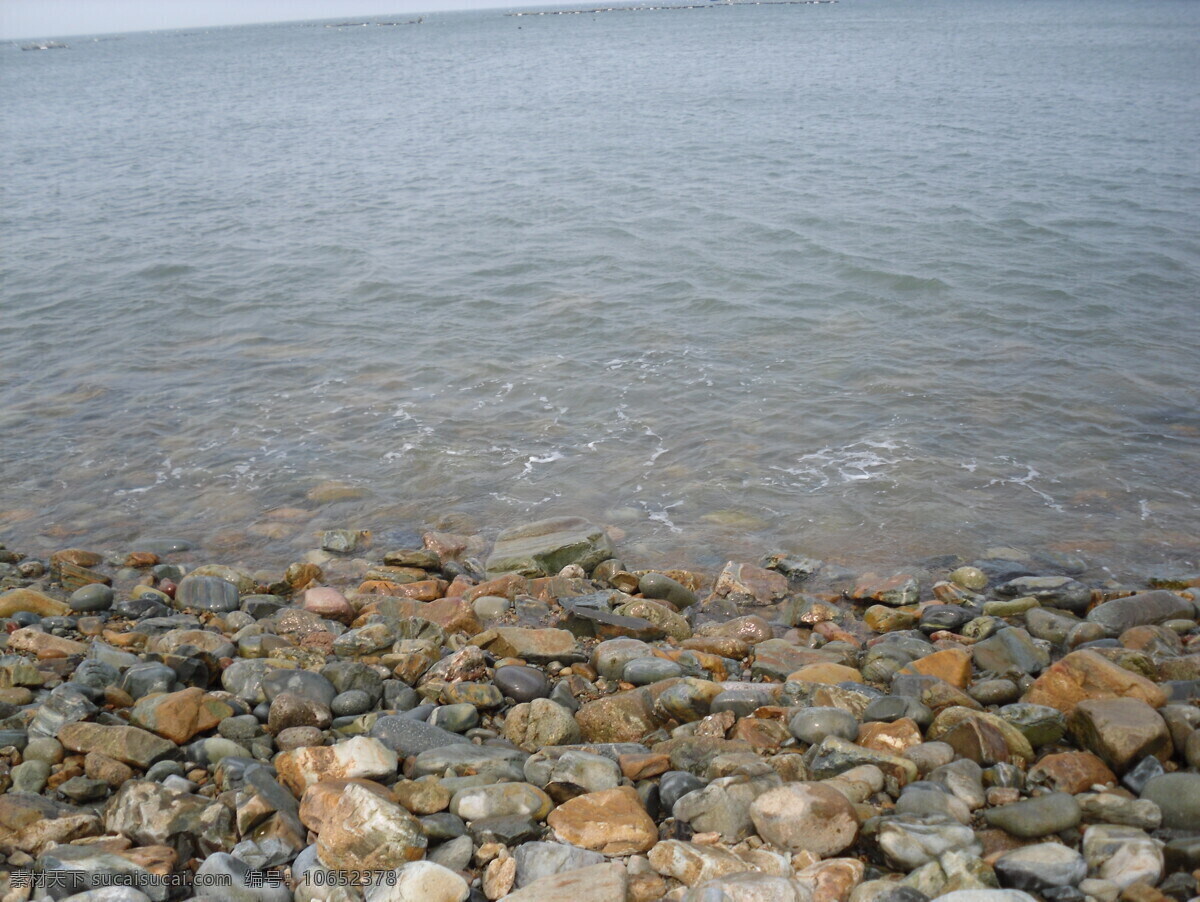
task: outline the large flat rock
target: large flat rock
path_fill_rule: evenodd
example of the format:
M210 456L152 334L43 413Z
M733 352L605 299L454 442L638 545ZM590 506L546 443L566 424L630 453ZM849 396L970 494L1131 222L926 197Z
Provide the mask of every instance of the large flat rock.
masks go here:
M602 561L614 556L614 548L604 530L580 518L564 517L543 520L500 532L485 568L495 574L514 572L527 576L553 576L569 564L577 564L589 571Z

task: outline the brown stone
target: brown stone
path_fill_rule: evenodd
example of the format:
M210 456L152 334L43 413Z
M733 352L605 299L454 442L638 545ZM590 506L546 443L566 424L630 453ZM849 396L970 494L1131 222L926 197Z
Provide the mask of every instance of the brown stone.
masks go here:
M448 809L452 793L437 780L423 779L421 780L402 780L393 785L392 790L398 802L406 809L415 815L427 815Z
M860 725L856 744L869 749L894 755L900 755L907 749L920 744L924 741L919 726L911 718L901 718L891 723L869 722Z
M732 637L694 637L680 643L683 649L693 650L738 660L744 659L749 653L751 646L746 641Z
M70 843L75 840L100 834L103 828L100 818L92 814L76 814L34 821L14 830L0 830L0 850L8 854L15 850L37 856L56 845Z
M397 802L396 798L386 786L373 781L361 779L351 780L329 780L310 785L304 792L301 798L299 810L299 817L302 824L314 833L320 834L325 826L337 803L348 786L353 785L359 786L389 802Z
M64 561L52 567L52 573L67 591L74 591L87 585L96 584L111 585L112 578L94 570Z
M867 573L860 576L849 596L856 600L874 600L893 607L915 604L919 598L919 589L916 578L908 574L900 573L885 578L873 573Z
M125 567L136 569L146 569L154 566L158 564L160 560L158 555L152 552L142 551L136 551L128 554L125 559L124 564Z
M114 789L133 778L134 772L132 768L120 761L97 752L88 752L85 758L84 770L87 777L105 782Z
M280 753L274 759L279 781L299 798L311 784L329 780L342 780L388 778L396 773L398 763L395 753L374 738L358 736L332 746L308 746Z
M839 664L826 662L810 664L803 667L787 676L787 681L794 681L834 685L844 682L864 682L861 673L855 668Z
M899 672L903 674L922 674L935 676L960 689L966 689L970 683L972 666L970 653L959 647L936 652L918 659L903 667Z
M1136 698L1087 699L1077 705L1068 720L1069 731L1079 745L1093 752L1118 774L1123 773L1147 755L1153 755L1163 761L1169 760L1173 752L1173 745L1167 725L1158 712L1145 702Z
M197 735L216 728L221 721L233 715L233 708L224 702L210 696L202 689L194 686L174 693L145 697L137 701L130 714L130 723L151 731L180 745L189 741Z
M853 891L862 881L865 874L865 865L861 861L851 858L838 858L826 860L809 866L797 872L796 876L799 881L812 887L812 902L847 902Z
M474 636L471 643L487 650L497 656L518 658L534 663L546 663L576 656L578 652L574 637L568 630L554 629L536 629L512 627L502 627L487 630Z
M645 753L621 754L617 760L623 776L634 781L646 779L659 776L671 768L669 756L661 754Z
M1009 750L1004 737L996 727L980 719L965 719L940 736L940 741L945 742L953 748L957 757L969 759L985 767L999 763L1007 763L1009 759Z
M179 751L174 743L147 731L131 726L109 726L84 722L66 724L59 731L57 737L64 747L70 751L89 753L95 751L130 765L145 769L159 760L178 757Z
M586 703L580 708L575 717L585 742L639 742L643 736L657 728L658 724L654 714L654 704L648 693L641 689L635 689Z
M528 579L516 573L511 573L486 581L470 589L463 595L463 599L468 602L472 602L476 599L483 596L494 596L503 597L513 600L517 594L522 594L526 592L528 585Z
M784 723L778 720L744 717L736 723L730 735L731 739L747 742L758 751L773 751L778 749L792 736Z
M67 604L56 600L36 590L24 588L17 588L0 595L0 617L10 617L19 612L28 612L41 617L70 615L71 609Z
M1007 748L1009 757L1026 762L1033 759L1033 750L1027 739L1015 726L996 715L986 712L963 707L951 707L940 711L926 732L926 741L942 740L963 723L973 723L985 725L994 729L1002 739ZM986 733L982 727L978 733L982 736ZM963 743L969 743L973 740L963 739Z
M739 603L755 605L766 605L774 603L785 597L788 591L788 580L782 574L749 564L730 561L725 566L717 578L713 591L717 597L730 598Z
M982 846L983 851L980 857L986 864L993 865L1002 856L1007 853L1030 844L1028 840L1022 839L997 828L982 828L975 831L976 838Z
M497 858L488 863L483 876L482 885L485 896L490 900L497 900L506 895L512 889L516 875L516 859L508 855Z
M355 619L356 613L354 608L342 593L331 587L313 587L304 591L302 605L304 610L313 613L322 618L348 624Z
M114 853L158 877L165 877L175 872L178 866L178 854L171 846L159 845L148 845L114 851Z
M289 565L285 572L284 581L293 591L299 591L322 579L324 575L320 567L314 564L297 562Z
M50 567L55 568L65 563L74 565L78 567L89 568L96 566L103 562L103 557L98 553L80 549L64 549L55 552L49 557Z
M442 579L420 579L402 583L391 580L367 580L360 584L356 590L359 595L379 595L408 598L419 601L430 601L443 597L448 584Z
M8 650L35 654L39 659L67 657L86 654L88 648L87 644L56 636L29 628L22 628L11 633L8 638Z
M318 836L318 850L321 861L334 870L392 870L409 861L414 861L423 857L427 841L422 831L421 822L398 805L361 786L352 783L346 787L324 821L323 828Z
M910 629L915 626L919 618L915 610L903 608L893 608L882 605L873 605L867 609L864 615L864 621L874 632L885 633Z
M611 856L620 856L647 852L658 840L657 827L645 810L637 793L632 787L624 786L613 789L584 794L564 803L549 814L547 821L560 841Z
M1099 757L1090 752L1077 752L1073 751L1047 755L1029 770L1028 781L1033 784L1044 784L1054 791L1075 794L1089 790L1093 785L1111 785L1117 783L1117 777Z
M1145 678L1125 670L1093 651L1085 649L1070 653L1047 669L1031 686L1023 698L1027 703L1047 705L1068 714L1082 701L1089 699L1116 698L1126 697L1140 699L1154 708L1162 707L1168 698L1162 688Z

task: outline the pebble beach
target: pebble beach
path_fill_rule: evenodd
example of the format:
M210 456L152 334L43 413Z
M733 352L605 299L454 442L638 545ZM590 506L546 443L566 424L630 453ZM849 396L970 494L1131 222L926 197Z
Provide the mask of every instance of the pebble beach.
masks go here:
M975 561L948 556L901 571L866 572L783 551L703 571L643 568L623 555L620 530L563 517L509 525L492 534L425 531L415 547L386 547L364 530L332 527L313 536L311 551L278 570L250 569L233 553L214 561L182 539L152 539L119 548L79 545L40 555L0 547L0 901L157 902L190 898L248 902L653 902L919 902L928 898L967 902L1148 902L1196 897L1200 855L1200 633L1197 579L1100 580L1083 560L998 547Z

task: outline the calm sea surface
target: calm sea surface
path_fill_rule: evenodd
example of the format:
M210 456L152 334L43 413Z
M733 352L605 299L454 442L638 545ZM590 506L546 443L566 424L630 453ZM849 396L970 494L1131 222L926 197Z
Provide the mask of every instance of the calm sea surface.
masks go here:
M509 17L501 11L427 15L420 26L335 28L309 23L68 40L69 51L0 52L0 540L31 552L72 542L124 550L148 536L180 536L226 559L277 565L314 546L313 531L338 526L373 529L390 545L427 526L494 531L536 517L573 513L622 528L628 563L710 565L783 547L853 564L901 562L1001 545L1078 554L1121 575L1196 568L1200 447L1200 2L846 0L835 4Z

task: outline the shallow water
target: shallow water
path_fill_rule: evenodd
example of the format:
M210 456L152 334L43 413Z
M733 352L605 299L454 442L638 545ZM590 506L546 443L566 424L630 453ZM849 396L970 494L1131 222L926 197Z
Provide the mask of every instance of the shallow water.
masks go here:
M708 565L781 547L854 563L886 564L1003 545L1074 552L1119 574L1197 567L1200 208L1200 6L1181 0L966 4L847 1L813 6L725 6L683 11L509 18L499 11L428 15L419 27L341 29L299 24L123 36L40 54L1 47L0 540L31 551L80 537L121 548L148 536L177 535L263 565L289 561L326 526L370 528L393 543L428 525L494 530L530 518L571 512L622 528L630 563Z

